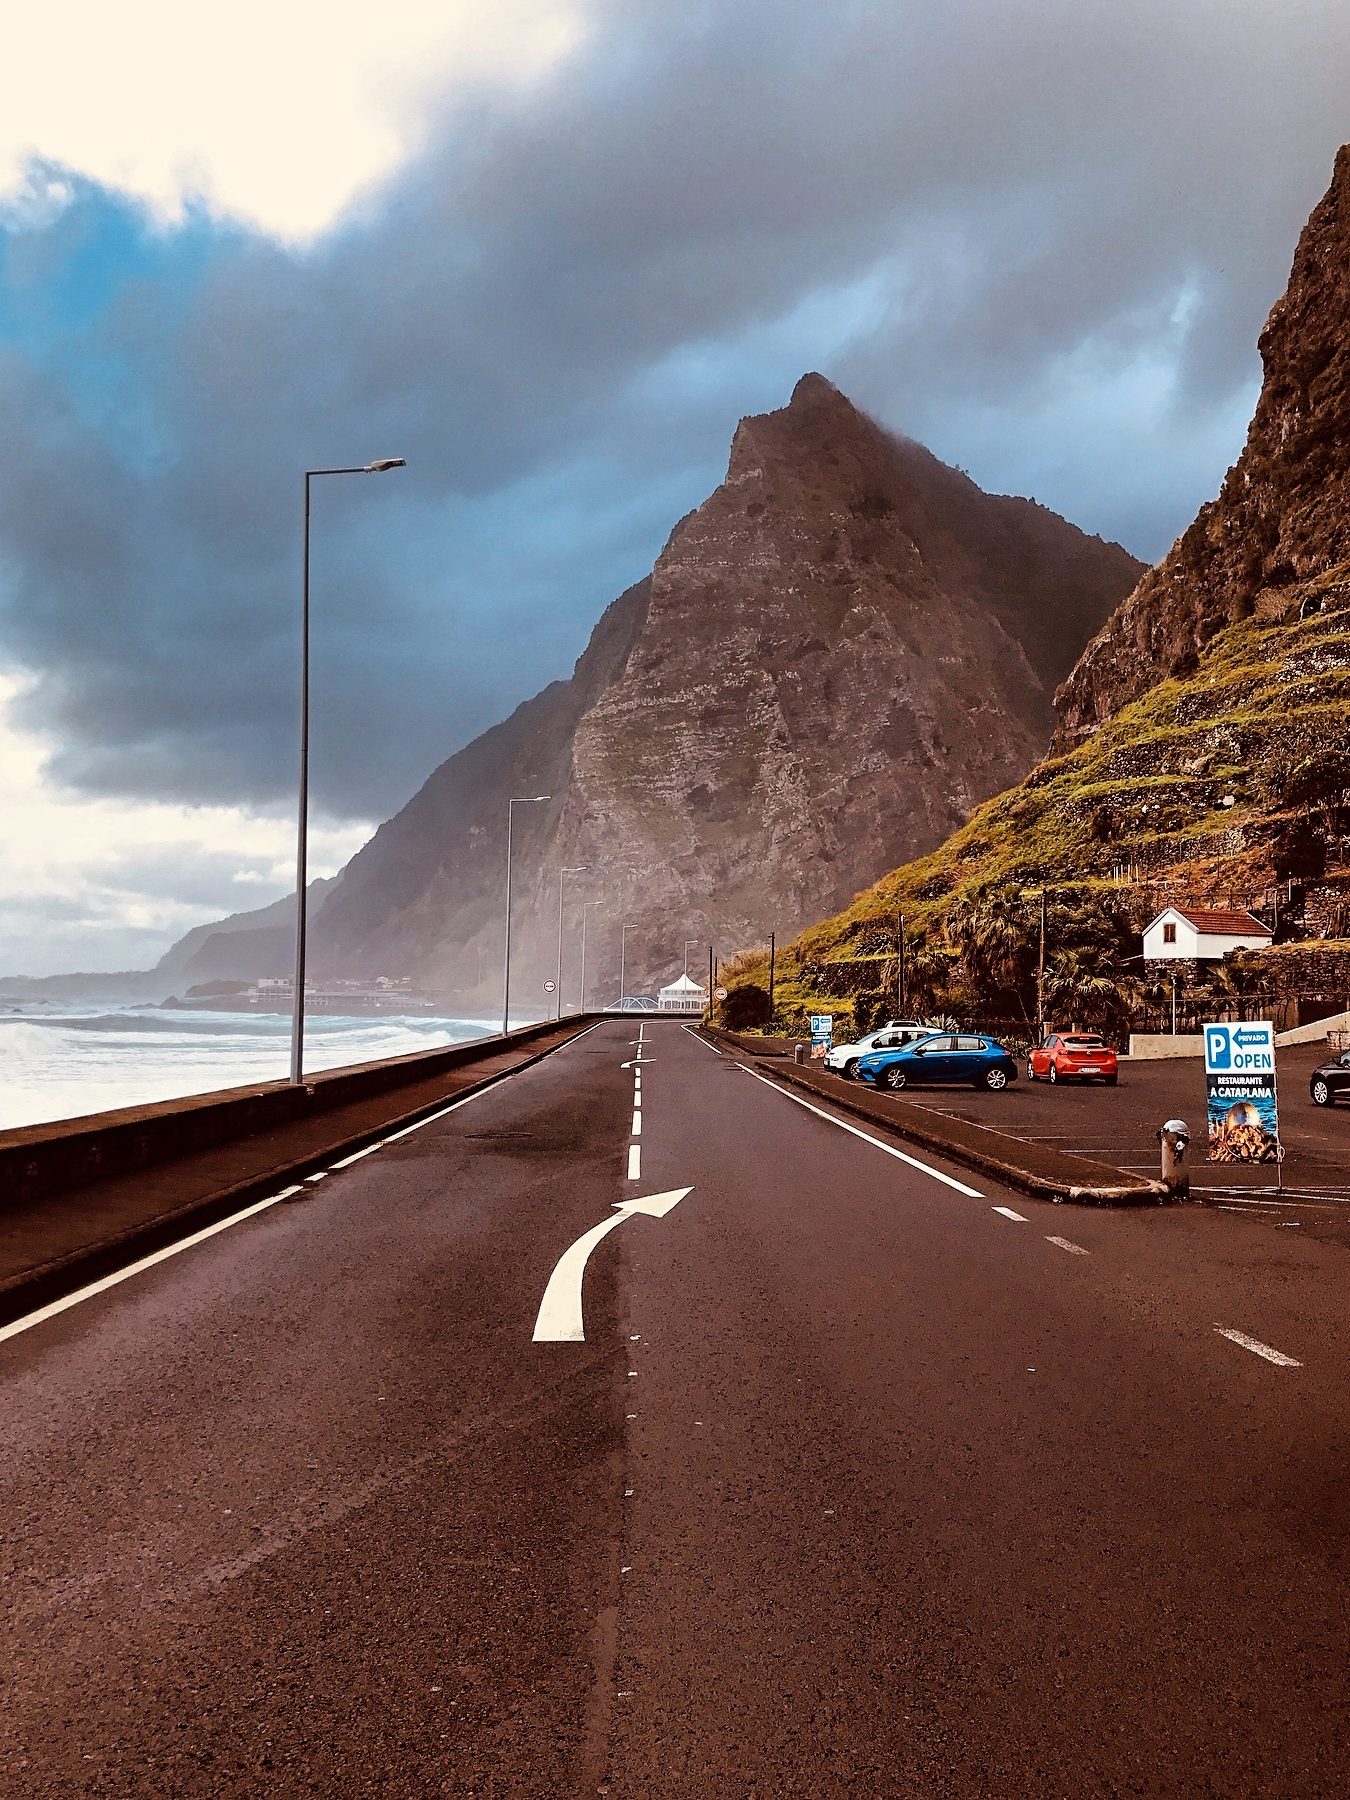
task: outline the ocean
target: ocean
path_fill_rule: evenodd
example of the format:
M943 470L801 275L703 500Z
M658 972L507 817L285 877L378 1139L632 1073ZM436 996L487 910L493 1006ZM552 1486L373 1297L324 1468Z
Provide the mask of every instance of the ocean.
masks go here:
M289 1071L290 1018L283 1015L158 1009L154 1007L33 1006L0 1001L0 1129L67 1119L116 1108L176 1098L285 1077ZM306 1073L420 1051L481 1037L500 1029L500 1022L419 1015L317 1015L307 1018L305 1040Z

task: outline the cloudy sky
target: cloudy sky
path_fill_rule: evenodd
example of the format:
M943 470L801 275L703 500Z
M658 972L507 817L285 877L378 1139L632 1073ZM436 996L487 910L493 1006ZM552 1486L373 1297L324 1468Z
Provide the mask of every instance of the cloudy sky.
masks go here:
M672 523L718 481L736 418L781 403L804 368L822 368L862 405L999 491L1029 493L1150 560L1163 552L1238 453L1260 374L1253 343L1347 128L1350 8L1335 0L697 0L400 0L237 0L226 14L169 0L57 0L7 25L0 110L0 972L145 966L186 926L282 893L290 849L301 470L402 454L407 471L316 484L314 571L318 873L336 867L442 758L571 663L605 602L649 567Z

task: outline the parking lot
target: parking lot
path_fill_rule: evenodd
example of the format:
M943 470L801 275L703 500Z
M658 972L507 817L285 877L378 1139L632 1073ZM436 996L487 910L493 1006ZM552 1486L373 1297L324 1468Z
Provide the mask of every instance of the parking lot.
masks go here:
M1191 1174L1193 1191L1216 1204L1319 1211L1350 1207L1350 1104L1317 1109L1307 1093L1310 1073L1329 1053L1320 1046L1302 1046L1277 1052L1281 1133L1287 1156L1280 1172L1268 1165L1210 1164L1205 1161L1205 1075L1200 1058L1120 1063L1119 1084L1113 1088L1094 1082L1029 1083L1023 1063L1020 1079L1001 1094L962 1087L909 1088L904 1101L1005 1131L1128 1170L1157 1174L1160 1160L1155 1134L1165 1119L1179 1116L1189 1124L1195 1137Z

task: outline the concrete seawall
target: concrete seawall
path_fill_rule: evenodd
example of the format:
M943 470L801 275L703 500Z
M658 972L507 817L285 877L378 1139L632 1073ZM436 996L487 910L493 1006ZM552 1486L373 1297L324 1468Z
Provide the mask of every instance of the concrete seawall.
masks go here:
M10 1207L159 1165L189 1154L281 1127L499 1055L503 1049L527 1045L558 1030L557 1022L547 1022L436 1050L318 1073L300 1087L277 1081L0 1132L0 1205ZM572 1015L565 1023L582 1024L600 1014Z

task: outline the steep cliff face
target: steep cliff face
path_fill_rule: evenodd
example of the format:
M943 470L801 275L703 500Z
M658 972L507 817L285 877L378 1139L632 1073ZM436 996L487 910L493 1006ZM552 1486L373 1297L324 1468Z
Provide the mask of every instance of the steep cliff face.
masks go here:
M1350 203L1350 145L1339 152L1331 187L1310 218L1296 250L1287 292L1273 309L1259 340L1265 380L1244 451L1221 488L1161 564L1149 573L1087 649L1059 694L1057 748L1066 749L1166 675L1191 673L1198 651L1228 625L1264 611L1267 591L1287 590L1350 558Z
M556 684L450 760L351 863L315 921L317 969L411 974L436 989L487 998L499 982L506 800L512 795L549 794L550 800L516 812L517 941L522 995L533 999L554 958L559 868L583 866L569 891L601 902L590 923L591 973L605 966L607 996L617 979L619 925L630 924L628 970L640 981L681 966L684 940L726 948L794 927L842 902L889 864L931 848L984 798L1021 776L1045 747L1052 722L1051 695L1077 650L1137 579L1141 566L1118 546L1091 539L1032 501L991 497L917 445L889 437L820 376L804 377L786 409L741 423L724 484L676 529L650 576L608 610L570 682ZM575 954L566 997L576 999ZM575 943L575 900L565 922Z

